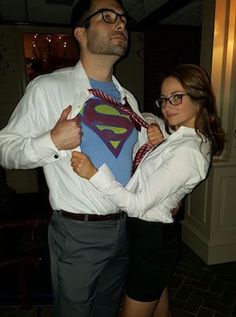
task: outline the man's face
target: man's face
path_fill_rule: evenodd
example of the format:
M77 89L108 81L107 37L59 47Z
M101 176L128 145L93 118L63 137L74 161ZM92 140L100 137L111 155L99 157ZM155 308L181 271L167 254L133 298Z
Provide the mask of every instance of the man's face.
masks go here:
M127 49L128 43L128 33L126 27L126 18L123 16L116 16L114 12L120 15L124 14L124 11L118 3L114 0L94 0L91 9L89 16L95 13L101 9L108 9L107 11L99 12L89 19L89 26L86 32L87 44L87 48L90 52L94 54L109 55L114 55L120 57L124 55ZM104 20L104 18L109 20L111 16L116 17L116 21L113 23L109 23Z

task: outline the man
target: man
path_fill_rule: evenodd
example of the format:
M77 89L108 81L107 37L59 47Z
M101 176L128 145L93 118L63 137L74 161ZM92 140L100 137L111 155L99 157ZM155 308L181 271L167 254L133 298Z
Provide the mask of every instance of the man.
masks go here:
M50 203L54 211L49 226L49 243L54 300L56 317L112 317L117 315L127 270L128 252L125 214L105 199L86 181L75 174L70 166L71 150L78 148L80 144L83 151L92 157L94 163L99 166L105 161L120 182L125 185L131 176L132 154L139 133L141 140L140 144L146 141L147 135L143 127L140 134L129 116L115 105L94 95L89 89L92 87L101 90L122 104L127 100L134 111L139 113L137 103L133 96L119 84L113 75L113 65L126 53L128 44L127 16L119 0L80 0L74 8L72 14L72 22L74 29L74 35L80 45L80 60L75 67L60 70L51 74L40 76L30 83L23 97L17 106L8 124L0 133L0 163L7 168L30 168L43 167L49 190ZM148 135L153 136L151 128Z

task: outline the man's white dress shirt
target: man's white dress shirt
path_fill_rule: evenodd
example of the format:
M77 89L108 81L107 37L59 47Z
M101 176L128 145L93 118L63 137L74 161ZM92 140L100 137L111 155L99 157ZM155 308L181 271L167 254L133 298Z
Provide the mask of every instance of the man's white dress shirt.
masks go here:
M50 130L54 127L62 112L68 105L72 105L71 119L76 116L84 104L91 96L87 90L91 87L87 76L80 61L74 67L66 68L57 71L50 74L40 76L30 82L23 97L18 104L11 117L9 122L5 128L0 131L0 164L4 167L10 169L27 169L43 167L45 175L50 191L50 201L51 205L54 210L65 210L70 212L74 212L92 214L107 214L117 212L119 208L106 198L87 181L79 177L73 171L70 163L71 151L59 151L53 143L50 136ZM114 77L112 79L120 93L122 101L125 95L133 110L140 115L138 108L137 102L131 93L122 87ZM147 140L146 130L142 128L137 145L137 148ZM78 146L77 150L81 150Z

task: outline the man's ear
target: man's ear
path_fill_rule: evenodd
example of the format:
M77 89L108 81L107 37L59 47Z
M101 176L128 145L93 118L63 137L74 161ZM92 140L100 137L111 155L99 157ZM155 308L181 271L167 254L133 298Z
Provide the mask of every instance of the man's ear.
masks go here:
M78 42L79 41L81 44L85 41L83 40L86 40L86 29L81 27L76 27L74 31L74 36Z

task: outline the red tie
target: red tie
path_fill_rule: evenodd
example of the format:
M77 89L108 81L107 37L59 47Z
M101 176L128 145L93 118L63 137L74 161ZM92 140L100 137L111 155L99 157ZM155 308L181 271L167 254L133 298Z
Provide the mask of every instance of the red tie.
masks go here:
M126 101L124 105L120 103L115 100L110 96L105 93L104 92L97 89L89 89L89 93L90 92L95 96L100 98L101 99L105 100L111 104L112 104L118 107L124 112L128 114L130 119L133 123L135 125L136 129L140 131L142 126L143 127L148 128L148 123L142 119L139 115L134 112L128 102Z
M134 124L136 128L136 129L140 131L142 126L146 128L147 129L149 125L146 121L145 121L134 112L128 102L126 101L124 105L123 105L115 100L110 96L105 93L104 92L97 89L89 89L89 93L90 92L95 96L100 98L101 99L105 100L111 104L112 104L120 108L121 110L129 115L130 119ZM137 152L136 154L133 162L132 173L133 174L136 169L141 161L145 154L154 148L154 147L151 143L147 142L147 143L143 144Z
M139 148L139 149L136 154L134 158L132 169L132 176L133 174L137 168L141 161L147 152L151 151L157 146L152 145L152 144L148 142L144 144Z

